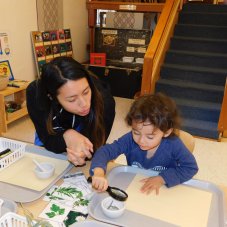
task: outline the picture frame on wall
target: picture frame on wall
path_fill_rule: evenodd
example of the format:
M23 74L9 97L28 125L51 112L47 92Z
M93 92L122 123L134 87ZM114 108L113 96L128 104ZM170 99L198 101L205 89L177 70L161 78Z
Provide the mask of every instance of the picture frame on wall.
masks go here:
M10 64L8 60L3 60L5 61L0 61L0 76L4 76L9 77L9 80L14 80L14 78Z

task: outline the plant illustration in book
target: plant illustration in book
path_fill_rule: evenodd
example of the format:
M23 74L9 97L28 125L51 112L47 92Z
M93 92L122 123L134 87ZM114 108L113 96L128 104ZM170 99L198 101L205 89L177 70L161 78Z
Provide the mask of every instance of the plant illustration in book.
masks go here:
M78 212L74 211L70 211L68 215L64 221L65 226L67 227L77 222L80 222L86 220L86 219L88 215L89 214L85 214Z
M48 219L46 220L51 220L57 222L63 222L64 220L67 216L71 209L69 206L67 206L53 202L50 202L41 213L39 216L41 218Z
M88 206L92 193L91 187L88 183L83 173L78 171L77 173L65 175L64 178L64 182L59 186L55 186L57 185L52 186L50 190L49 190L44 198L45 201L49 202L48 206L45 209L39 216L46 219L56 221L58 222L64 220L65 226L69 226L69 224L80 221L84 220L88 215Z
M60 207L60 206L57 205L53 203L51 207L50 208L50 212L47 212L46 215L50 218L52 218L56 216L57 215L63 215L65 213L65 209Z

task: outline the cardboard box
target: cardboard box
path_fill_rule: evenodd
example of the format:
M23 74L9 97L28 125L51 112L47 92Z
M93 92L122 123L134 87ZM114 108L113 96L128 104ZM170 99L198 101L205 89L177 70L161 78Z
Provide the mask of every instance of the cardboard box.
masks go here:
M90 53L90 64L93 65L102 66L106 66L106 53Z

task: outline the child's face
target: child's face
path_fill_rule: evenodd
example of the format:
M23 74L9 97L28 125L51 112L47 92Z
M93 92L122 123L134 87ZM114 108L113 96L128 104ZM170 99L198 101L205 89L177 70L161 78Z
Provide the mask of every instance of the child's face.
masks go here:
M145 151L151 151L156 149L159 145L160 144L163 137L167 137L170 133L169 132L167 133L162 132L160 129L154 127L149 121L141 122L132 121L132 133L134 141L138 144L141 149Z

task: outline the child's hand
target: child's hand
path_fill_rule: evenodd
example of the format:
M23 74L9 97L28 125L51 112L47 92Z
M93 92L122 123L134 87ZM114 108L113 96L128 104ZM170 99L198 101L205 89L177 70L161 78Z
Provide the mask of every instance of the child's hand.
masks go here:
M156 191L156 195L160 194L159 193L159 189L162 185L166 184L165 183L164 179L160 176L154 176L156 177L152 177L146 178L140 181L144 183L144 185L140 188L142 189L140 189L142 193L150 194L154 189Z
M93 176L92 179L92 185L97 191L101 192L106 191L107 187L108 187L108 183L106 178L103 176L104 177L97 176Z
M108 183L106 178L105 177L105 173L103 169L98 167L94 169L94 174L92 178L92 186L97 190L100 192L102 192L106 190L108 186Z

